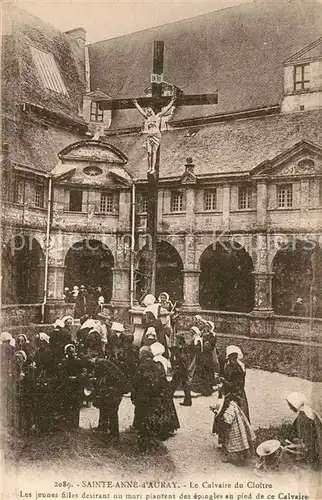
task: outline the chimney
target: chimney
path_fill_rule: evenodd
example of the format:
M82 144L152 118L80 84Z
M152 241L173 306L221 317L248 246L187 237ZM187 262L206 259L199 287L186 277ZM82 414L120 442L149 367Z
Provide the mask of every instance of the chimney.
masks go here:
M185 167L186 173L193 174L194 176L194 170L195 164L194 166L193 159L191 157L187 157Z
M84 28L80 27L64 32L68 35L68 36L76 41L79 47L83 50L85 49L86 39L86 31Z

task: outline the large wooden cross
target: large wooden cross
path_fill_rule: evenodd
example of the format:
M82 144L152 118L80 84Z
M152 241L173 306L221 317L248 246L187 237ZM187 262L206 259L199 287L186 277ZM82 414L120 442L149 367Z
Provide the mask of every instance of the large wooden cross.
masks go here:
M175 107L184 106L214 104L218 104L218 93L185 95L182 91L177 89L173 97L165 96L162 95L164 51L164 41L154 41L153 66L151 77L152 89L152 95L138 98L108 99L99 102L99 107L103 110L116 110L136 108L145 117L147 125L148 173L147 171L148 185L148 200L147 231L151 238L151 271L149 287L149 292L155 295L155 291L157 260L157 224L158 202L158 191L160 160L161 134L161 116L166 113L173 103Z

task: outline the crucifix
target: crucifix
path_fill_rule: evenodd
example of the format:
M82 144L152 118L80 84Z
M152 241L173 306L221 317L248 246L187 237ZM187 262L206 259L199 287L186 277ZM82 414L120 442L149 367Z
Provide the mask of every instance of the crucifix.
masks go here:
M156 273L157 265L157 225L158 203L158 194L160 159L162 118L170 110L173 105L178 106L183 106L213 104L218 104L218 93L185 95L181 90L176 89L172 97L162 95L164 51L164 41L154 41L153 64L151 77L152 89L152 95L138 98L114 99L107 99L98 103L101 110L112 110L136 108L145 119L147 136L146 140L146 144L148 156L148 171L147 169L148 189L147 232L151 237L151 245L150 252L151 268L149 284L149 293L155 294Z

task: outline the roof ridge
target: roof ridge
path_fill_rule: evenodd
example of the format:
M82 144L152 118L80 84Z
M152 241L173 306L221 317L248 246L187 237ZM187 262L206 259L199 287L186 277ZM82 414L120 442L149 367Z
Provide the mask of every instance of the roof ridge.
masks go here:
M60 33L61 34L65 34L65 32L61 30L54 25L50 23L28 11L22 8L18 5L15 3L8 3L8 8L14 9L14 10L22 12L23 14L27 14L27 16L31 17L41 22L41 23L51 27L54 30Z
M288 64L287 63L292 61L297 58L301 57L303 55L307 52L319 45L322 41L322 36L321 36L314 41L304 47L297 52L292 55L287 59L284 62L284 64Z
M226 10L236 8L240 8L246 5L252 5L257 2L254 0L249 0L241 4L233 5L215 10L206 13L200 14L186 18L177 20L178 21L173 21L159 25L157 25L132 32L127 33L95 42L89 44L86 46L91 46L109 41L114 40L133 35L153 30L157 28L163 28L163 27L175 24L180 23L212 14L216 12L222 12ZM269 3L272 0L268 0Z

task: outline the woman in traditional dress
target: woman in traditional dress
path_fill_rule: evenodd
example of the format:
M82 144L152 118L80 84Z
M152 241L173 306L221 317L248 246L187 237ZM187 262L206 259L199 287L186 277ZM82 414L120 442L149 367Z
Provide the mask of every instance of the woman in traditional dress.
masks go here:
M154 327L151 326L147 328L147 329L143 335L141 343L141 346L147 346L149 347L154 343L158 341L157 335L156 331Z
M297 413L297 416L293 423L291 431L289 435L289 440L299 445L303 443L305 448L304 453L304 459L316 469L321 468L322 464L322 422L321 417L308 406L305 396L298 392L293 392L287 396L286 400L290 409L295 413Z
M118 411L123 395L129 392L126 378L119 368L113 363L106 359L101 358L95 360L95 369L96 383L93 400L93 405L99 409L99 429L105 433L106 438L111 439L116 442L119 441L119 426Z
M65 357L62 361L61 366L65 380L64 401L64 407L63 411L64 415L64 427L73 430L77 429L79 425L79 418L80 410L83 399L83 392L85 372L84 366L80 358L77 357L76 352L76 348L74 344L67 344L64 348Z
M224 367L224 376L221 380L223 385L221 391L225 393L230 393L232 398L243 411L250 422L248 400L245 391L245 383L246 371L244 363L242 362L243 354L240 348L234 345L229 345L226 350L226 361Z
M132 401L135 406L135 411L134 426L137 432L139 449L144 452L153 449L157 441L163 440L170 436L175 430L179 428L179 423L172 398L171 389L166 376L166 372L168 368L168 360L163 357L164 350L164 346L158 342L149 347L147 346L142 347L139 354L140 358L139 366L135 376L131 396Z
M194 356L190 369L191 385L191 390L204 396L209 396L213 393L214 377L213 351L215 344L215 340L212 334L206 332L205 337L203 337L198 327L193 326L190 331L193 335L193 339L191 345Z
M163 327L163 331L166 336L167 343L168 347L171 345L172 341L173 328L172 327L171 318L173 313L174 307L167 292L161 292L158 298L158 301L161 306L161 310L167 311L170 313L167 315L161 316L161 322Z
M20 351L20 350L24 351L27 356L27 358L29 358L31 354L31 346L29 341L26 335L24 334L18 334L18 335L15 340L15 351Z
M167 340L160 317L161 304L157 303L155 298L151 293L144 298L143 303L146 306L144 311L142 320L142 324L145 328L145 333L149 327L154 327L157 334L157 338L160 343L165 347L165 357L169 357L168 348L168 344ZM144 339L144 334L142 339Z
M60 363L64 355L64 348L66 344L72 343L72 330L73 318L70 316L66 316L61 320L57 320L54 324L54 330L50 336L50 347L54 356L56 363Z

